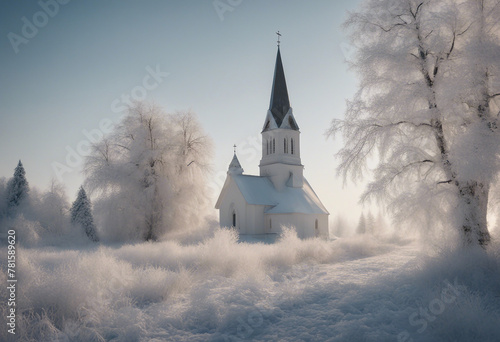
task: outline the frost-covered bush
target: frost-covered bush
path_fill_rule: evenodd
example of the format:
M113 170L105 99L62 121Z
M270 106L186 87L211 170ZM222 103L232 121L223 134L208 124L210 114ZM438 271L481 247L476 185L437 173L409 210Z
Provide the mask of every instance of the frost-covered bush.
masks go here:
M398 259L412 260L417 253L414 246L398 246L381 242L372 236L365 235L331 241L319 239L300 240L293 229L285 229L276 244L238 243L236 231L216 229L209 235L198 242L187 244L172 240L111 247L91 244L82 249L22 248L19 252L18 268L19 272L18 315L20 340L50 340L100 341L111 340L173 340L178 341L240 339L275 340L277 336L285 340L315 338L322 340L390 340L406 330L415 341L450 340L478 340L492 341L500 332L496 323L499 317L500 256L493 254L444 252L437 258L421 258L409 263ZM421 334L416 331L420 326L409 325L408 317L440 296L448 281L454 284L456 277L460 293ZM0 289L0 314L5 312L6 287ZM245 336L244 324L251 325L252 333ZM8 338L4 328L0 333L0 341ZM0 273L0 281L5 282L5 273ZM395 264L390 270L383 267Z
M248 310L249 299L263 296L267 287L273 284L280 286L288 280L283 274L298 264L311 265L321 263L334 263L348 259L375 255L389 251L390 246L366 242L333 242L320 239L300 240L293 229L285 229L277 244L256 244L238 243L238 235L235 231L217 228L199 243L183 245L176 241L148 242L116 248L103 246L71 250L55 248L46 249L24 248L19 251L18 269L19 273L18 282L23 284L18 293L19 330L22 338L37 340L60 338L74 340L86 340L88 335L99 340L115 339L120 340L144 338L158 328L163 330L172 324L178 329L193 329L199 323L212 332L218 326L222 328L231 321L234 310L240 315ZM40 229L23 220L22 225L34 230ZM224 303L235 300L233 309ZM359 251L353 251L355 243L360 245ZM6 294L5 289L0 289L0 298ZM0 340L5 336L5 331L1 331Z

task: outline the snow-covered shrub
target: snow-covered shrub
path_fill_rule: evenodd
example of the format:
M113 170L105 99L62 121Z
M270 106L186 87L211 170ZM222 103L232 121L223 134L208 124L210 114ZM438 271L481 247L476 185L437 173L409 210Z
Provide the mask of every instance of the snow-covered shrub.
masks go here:
M251 339L272 340L278 335L287 340L312 338L312 334L322 340L336 336L338 340L380 340L397 339L398 334L407 330L414 341L445 340L491 340L498 335L498 290L500 282L500 255L472 252L465 255L445 251L437 258L422 258L407 264L398 259L412 260L417 253L415 246L401 247L381 242L367 234L329 241L321 239L299 240L293 228L285 228L276 244L238 243L236 232L224 229L216 229L201 241L188 244L175 241L145 242L117 247L89 244L83 248L72 250L53 248L20 248L18 264L19 275L18 310L20 340L149 340L154 339L184 341L198 340ZM446 280L454 284L456 277L461 294L420 334L407 320L410 315L440 298ZM250 335L242 335L242 321L253 329ZM1 287L0 299L6 298L7 288ZM5 300L0 300L0 314L5 312ZM4 328L0 333L0 341L8 338ZM5 282L5 274L0 272L0 281ZM383 268L394 263L399 264L391 269Z

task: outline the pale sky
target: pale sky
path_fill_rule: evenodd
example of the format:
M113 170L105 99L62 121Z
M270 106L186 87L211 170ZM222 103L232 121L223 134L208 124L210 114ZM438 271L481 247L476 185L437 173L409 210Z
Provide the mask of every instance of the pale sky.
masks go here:
M66 165L71 169L60 177L72 201L82 181L79 159L70 159L71 165L67 164L68 151L84 151L89 138L83 131L96 133L109 121L117 122L127 97L153 101L169 112L189 109L196 113L207 134L213 138L215 145L214 173L211 184L214 189L214 204L233 153L233 144L237 144L239 158L246 174L257 174L260 157L260 134L269 103L276 52L276 30L282 33L281 51L291 105L301 131L302 162L305 166L305 175L331 214L330 222L334 221L339 213L355 222L360 212L358 203L359 190L351 183L345 187L334 171L338 161L333 157L342 141L326 139L324 133L332 119L344 117L345 99L351 98L356 90L356 78L344 61L351 51L342 24L348 10L354 10L360 0L328 0L310 1L288 0L154 1L110 0L106 1L60 0L56 9L54 0L41 0L48 4L44 10L38 1L2 1L0 13L1 38L0 47L0 177L11 177L18 160L22 159L30 184L45 189L54 176L54 164ZM217 9L214 4L226 4Z

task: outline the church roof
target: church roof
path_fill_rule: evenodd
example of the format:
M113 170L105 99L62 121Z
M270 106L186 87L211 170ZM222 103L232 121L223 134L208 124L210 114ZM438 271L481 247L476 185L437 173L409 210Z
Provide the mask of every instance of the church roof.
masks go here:
M286 83L284 71L279 47L278 47L271 95L269 110L269 112L272 116L274 122L278 128L286 128L295 130L299 129L291 113L291 110ZM266 118L266 122L264 126L264 131L271 129L270 125L271 121L270 118ZM290 117L285 118L288 114L290 113ZM284 123L285 121L285 125L281 125Z
M267 177L244 175L235 175L233 178L238 188L242 194L245 200L249 204L271 206L264 212L270 214L294 213L315 214L328 214L328 212L321 202L309 183L304 178L304 184L302 188L285 187L282 191L278 191Z

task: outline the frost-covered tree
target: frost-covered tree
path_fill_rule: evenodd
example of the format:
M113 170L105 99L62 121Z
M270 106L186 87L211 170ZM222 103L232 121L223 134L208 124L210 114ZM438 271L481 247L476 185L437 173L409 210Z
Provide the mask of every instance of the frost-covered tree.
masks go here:
M367 186L363 199L376 197L386 202L400 220L420 218L430 224L453 227L458 231L464 245L487 245L490 239L486 218L490 188L497 180L499 168L500 137L498 120L500 112L496 101L500 96L500 67L499 30L500 4L498 0L365 0L359 11L351 13L345 25L351 30L351 39L358 51L352 63L360 78L360 86L353 100L348 103L345 120L333 120L329 134L343 133L345 145L338 154L341 162L338 170L345 178L351 176L355 181L365 176L367 161L377 160L378 164L373 173L373 181Z
M4 177L0 178L0 219L6 216L8 207L7 204L8 183L6 179Z
M366 228L366 232L370 234L374 234L375 230L375 219L371 211L368 211L368 214L367 212L365 222Z
M346 235L347 235L348 227L347 221L340 215L338 215L337 218L333 224L333 226L332 230L334 235L338 237L342 237Z
M68 228L68 221L69 203L63 185L59 183L54 179L52 179L48 189L49 190L34 196L31 192L30 196L30 200L32 200L37 221L50 232L56 235L62 235L67 232L66 228Z
M206 187L206 173L211 153L211 141L204 133L194 115L190 113L165 114L161 109L153 105L138 102L129 112L111 134L93 146L93 151L86 160L84 170L86 177L86 186L97 196L96 215L109 239L124 240L140 238L146 240L156 240L176 228L188 229L202 219L208 202Z
M175 202L179 205L181 205L180 209L174 210L168 212L168 220L171 226L176 227L187 225L193 227L199 226L205 218L204 216L211 207L210 197L207 186L207 174L209 173L213 147L211 139L205 134L199 122L194 114L190 112L178 112L168 116L168 120L174 131L174 140L175 145L174 154L174 176L175 182L173 187Z
M381 234L387 231L387 223L384 217L380 211L379 211L376 218L374 226L374 234Z
M17 167L15 169L13 177L9 181L7 187L7 199L8 207L11 208L17 207L28 197L29 191L29 185L25 174L25 170L23 166L21 161L19 160Z
M80 187L76 200L74 201L70 210L71 216L71 223L80 226L84 229L87 236L90 240L94 242L98 242L99 240L97 235L91 208L91 203L83 187Z
M360 217L357 228L356 229L356 233L359 234L365 234L367 230L366 223L366 219L364 214L363 212L360 216Z

